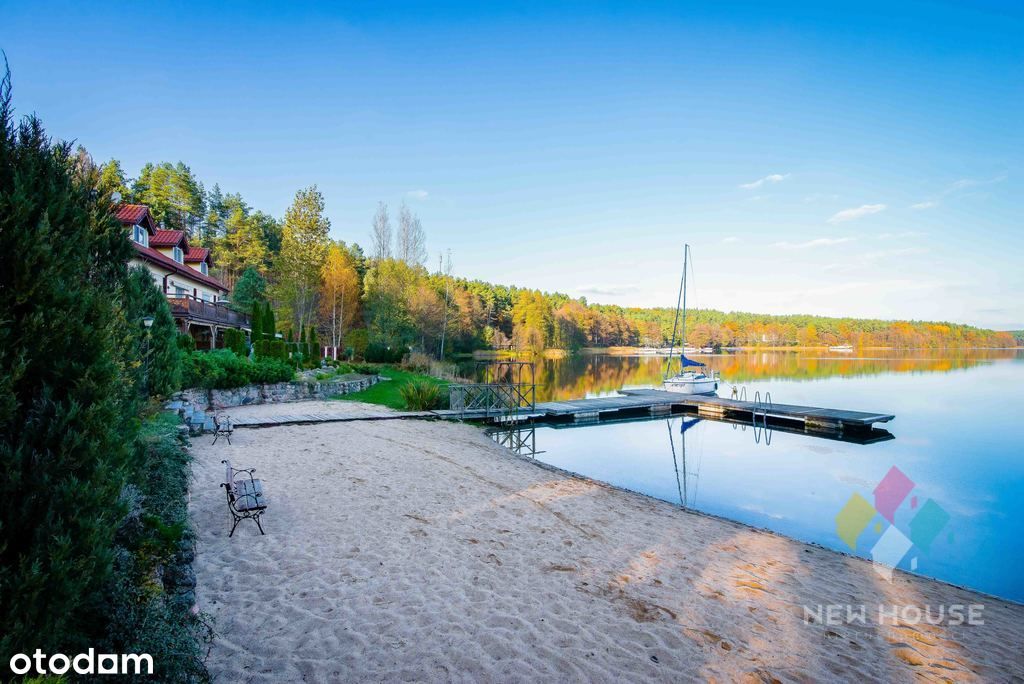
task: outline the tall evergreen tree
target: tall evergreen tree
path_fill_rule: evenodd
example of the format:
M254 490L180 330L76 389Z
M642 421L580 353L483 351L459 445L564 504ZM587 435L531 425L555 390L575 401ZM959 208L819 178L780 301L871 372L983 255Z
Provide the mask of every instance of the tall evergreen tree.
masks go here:
M118 309L118 295L124 291L132 248L104 199L95 199L96 173L83 183L70 146L49 141L39 121L31 116L17 126L12 122L9 75L0 84L0 293L0 460L0 625L0 654L31 653L38 647L47 652L79 653L100 641L105 630L102 589L111 567L112 536L120 515L117 503L134 431L135 388L120 370L127 359L115 344L126 323Z
M263 317L262 318L262 326L266 339L276 339L277 329L275 313L274 312L270 302L266 301L264 304L265 308Z
M119 344L123 348L136 353L137 357L131 365L136 385L149 396L165 397L180 388L181 379L181 354L177 339L177 329L165 295L154 281L149 271L143 268L132 268L129 272L123 304L127 335ZM153 318L151 326L147 327L140 322L145 317Z
M315 185L297 192L293 204L286 212L281 252L276 261L277 278L274 289L276 299L288 313L295 329L305 327L312 321L316 310L316 300L319 288L322 268L326 257L329 238L330 223L324 214L324 198Z
M251 340L253 344L264 339L263 334L263 309L262 302L257 300L251 303L251 310L250 319L251 331Z
M120 194L123 201L128 201L130 197L127 178L118 160L112 159L103 165L100 174L99 183L97 189L102 197L109 197L115 192Z

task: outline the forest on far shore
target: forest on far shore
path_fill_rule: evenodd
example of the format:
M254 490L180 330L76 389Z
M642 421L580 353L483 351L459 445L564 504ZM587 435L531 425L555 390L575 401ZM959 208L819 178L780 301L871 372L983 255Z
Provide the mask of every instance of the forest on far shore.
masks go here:
M192 244L211 248L215 275L233 289L232 305L248 313L256 302L270 301L276 315L277 329L287 337L314 329L323 344L363 352L369 344L381 349L417 350L435 357L483 349L517 348L534 350L621 346L666 346L671 341L675 311L670 308L641 309L588 303L584 298L454 277L451 251L442 263L427 262L425 227L408 205L367 207L367 224L347 241L331 240L324 195L314 186L298 190L283 219L253 208L238 193L224 193L217 184L208 190L183 162L147 164L130 180L116 159L98 167L100 196L119 193L123 201L146 204L165 228L186 231ZM826 346L846 344L863 347L1008 347L1020 345L1023 336L948 322L900 321L796 315L774 315L701 309L689 311L685 342L698 347L755 346ZM366 251L355 239L368 236ZM78 152L91 165L85 149Z

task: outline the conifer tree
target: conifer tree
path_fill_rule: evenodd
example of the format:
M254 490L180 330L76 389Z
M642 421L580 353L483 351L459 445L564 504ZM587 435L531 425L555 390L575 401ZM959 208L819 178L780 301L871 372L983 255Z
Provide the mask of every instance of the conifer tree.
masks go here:
M39 648L46 652L79 653L100 641L105 629L102 590L111 568L112 536L121 512L117 503L134 434L135 388L121 371L127 355L118 350L116 337L124 334L124 321L118 310L118 294L124 291L132 249L106 201L95 194L96 173L85 183L78 174L70 144L50 142L37 118L29 117L16 126L12 119L9 75L0 82L0 293L0 422L0 602L0 654L30 653Z
M262 319L263 313L263 306L261 301L253 301L251 309L251 314L250 318L251 322L251 337L253 344L263 340L263 323Z
M266 301L264 314L262 318L262 326L265 338L271 340L276 339L277 330L275 314L269 301Z

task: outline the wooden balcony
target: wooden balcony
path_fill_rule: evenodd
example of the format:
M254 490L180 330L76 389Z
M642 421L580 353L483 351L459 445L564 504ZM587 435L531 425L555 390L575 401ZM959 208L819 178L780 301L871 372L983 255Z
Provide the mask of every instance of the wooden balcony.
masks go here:
M215 303L202 300L190 295L168 295L168 300L174 318L193 322L221 326L225 327L251 329L249 316L231 309L223 303Z

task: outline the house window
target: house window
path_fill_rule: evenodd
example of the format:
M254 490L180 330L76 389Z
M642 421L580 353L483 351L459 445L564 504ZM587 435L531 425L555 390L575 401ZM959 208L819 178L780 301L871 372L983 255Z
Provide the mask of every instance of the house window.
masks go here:
M184 297L186 292L184 288L180 286L176 286L175 288L175 292L177 297Z
M182 250L179 245L173 248L173 259L179 263L184 263L184 255Z
M137 224L133 226L134 232L134 241L148 248L148 232L140 225Z
M200 263L200 271L204 274L208 274L208 267L207 263L204 261Z
M207 302L211 302L213 301L212 296L210 293L204 291L202 294L202 299Z

